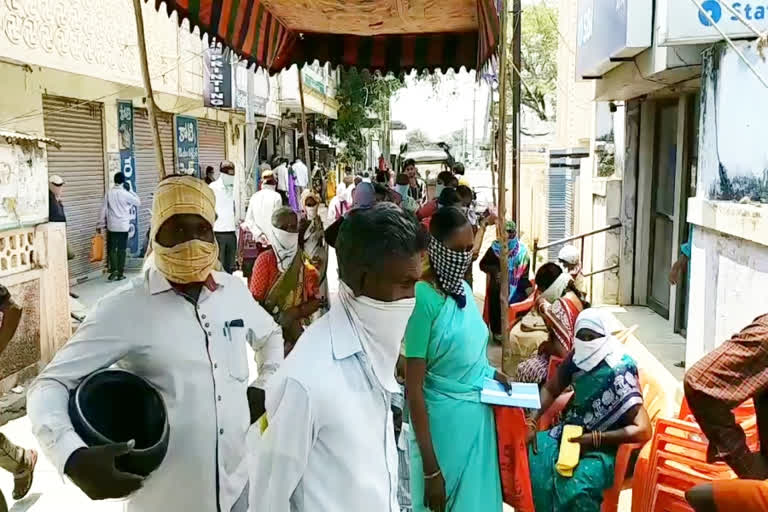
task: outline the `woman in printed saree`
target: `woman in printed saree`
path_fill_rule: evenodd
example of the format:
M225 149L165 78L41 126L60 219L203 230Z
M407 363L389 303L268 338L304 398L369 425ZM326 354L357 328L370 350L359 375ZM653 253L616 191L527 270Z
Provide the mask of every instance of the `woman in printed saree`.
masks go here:
M571 276L555 263L547 263L537 271L535 280L537 288L541 291L536 300L535 306L538 313L543 319L549 333L549 339L539 346L537 355L521 362L517 369L516 380L520 382L535 383L543 385L547 378L549 363L551 357L565 358L572 348L575 322L579 314L590 306L582 293L576 288Z
M302 194L301 203L305 219L302 225L302 230L303 248L309 263L318 272L318 280L319 296L328 298L326 276L328 261L328 248L324 236L324 229L322 221L318 211L321 200L320 196L315 192L306 189Z
M599 512L602 502L603 491L613 485L615 457L619 445L627 443L644 443L650 439L652 432L649 416L644 408L637 367L634 360L625 353L621 344L612 334L607 325L607 314L600 309L589 309L579 314L572 350L556 374L541 390L541 410L530 420L529 449L529 461L536 512ZM546 432L535 432L535 426L539 418L568 386L573 386L574 395L559 425ZM580 457L574 468L571 464L558 466L561 439L565 425L582 427L583 435L568 440L580 444Z
M531 286L530 279L530 252L525 244L518 238L515 221L507 221L505 227L508 234L509 262L508 282L509 290L509 305L516 304L523 301L528 297ZM495 240L480 262L480 268L488 277L484 313L485 320L490 326L495 339L500 341L502 332L500 316L501 312L500 294L501 284L499 277L500 273L501 241Z
M416 305L405 333L406 389L412 432L410 439L412 504L414 512L438 511L465 512L501 512L502 500L495 422L492 408L480 402L480 392L487 377L507 384L508 379L489 364L486 353L489 333L474 299L472 290L462 278L472 258L473 230L467 219L458 208L443 208L434 215L430 225L431 239L428 252L430 265L422 281L416 284Z
M307 264L306 257L299 244L298 216L290 207L282 207L273 213L271 229L266 234L271 247L259 255L255 262L249 286L252 295L275 319L283 329L287 355L303 331L304 321L310 317L324 305L324 299L318 298L318 275L313 266Z

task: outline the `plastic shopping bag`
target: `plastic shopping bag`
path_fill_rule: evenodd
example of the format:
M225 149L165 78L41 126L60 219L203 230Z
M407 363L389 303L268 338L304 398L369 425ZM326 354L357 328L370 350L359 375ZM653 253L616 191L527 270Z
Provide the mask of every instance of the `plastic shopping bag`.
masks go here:
M104 260L105 256L105 243L103 235L100 232L94 235L91 241L91 245L90 256L89 258L91 263L100 262Z

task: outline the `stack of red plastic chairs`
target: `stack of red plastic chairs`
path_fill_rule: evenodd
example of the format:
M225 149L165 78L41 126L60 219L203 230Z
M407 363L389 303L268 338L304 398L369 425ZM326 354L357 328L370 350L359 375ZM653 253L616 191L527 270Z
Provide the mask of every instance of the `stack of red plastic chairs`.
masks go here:
M691 414L685 400L680 413L680 419L672 419L660 418L656 423L654 435L649 450L642 451L634 472L632 512L693 512L685 499L685 492L694 486L712 481L737 478L728 466L722 463L711 464L707 462L708 441ZM759 440L757 432L754 403L750 401L734 410L737 421L746 432L748 444L753 451L758 449Z

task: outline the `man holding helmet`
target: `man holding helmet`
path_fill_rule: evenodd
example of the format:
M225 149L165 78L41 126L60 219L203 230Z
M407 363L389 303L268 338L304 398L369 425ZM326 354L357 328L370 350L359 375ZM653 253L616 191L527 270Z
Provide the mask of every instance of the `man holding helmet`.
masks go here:
M103 298L30 389L28 399L28 415L41 446L60 472L68 475L91 499L129 497L128 512L184 512L197 511L246 512L248 508L248 473L243 451L251 406L251 416L259 415L263 409L264 391L248 387L247 342L259 353L259 378L255 384L261 389L283 360L283 342L280 328L252 298L239 279L214 270L219 258L213 230L215 219L214 194L202 180L186 176L171 176L160 183L155 194L150 238L154 260L144 276ZM133 452L134 441L87 447L75 431L67 409L70 393L86 376L115 364L147 380L161 394L167 409L171 437L164 461L147 479L115 469L115 458Z

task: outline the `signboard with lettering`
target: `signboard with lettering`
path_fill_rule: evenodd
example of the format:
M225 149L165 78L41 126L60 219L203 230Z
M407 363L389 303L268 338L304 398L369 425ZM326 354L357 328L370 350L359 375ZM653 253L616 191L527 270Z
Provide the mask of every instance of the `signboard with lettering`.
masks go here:
M653 0L579 0L577 26L577 62L576 66L577 78L599 78L625 60L632 58L651 46L652 40Z
M198 141L198 128L197 119L184 116L175 116L176 131L177 173L194 176L201 178L198 154L199 150Z
M222 45L213 43L204 49L204 69L203 84L204 88L203 93L205 106L219 108L233 108L233 95L232 68L229 55L225 56Z
M132 101L118 101L117 107L118 111L118 125L119 147L120 169L125 177L125 182L131 191L137 192L136 179L136 171L134 137L134 113ZM134 257L140 256L138 213L138 208L132 205L131 210L132 218L129 230L127 245L127 253Z
M755 37L755 33L739 20L740 16L762 33L768 31L768 4L765 0L753 1L715 0L698 0L700 7L690 1L668 0L657 0L658 33L659 45L664 46L712 43L723 39L719 32L718 28L731 39ZM729 5L739 16L728 9Z

